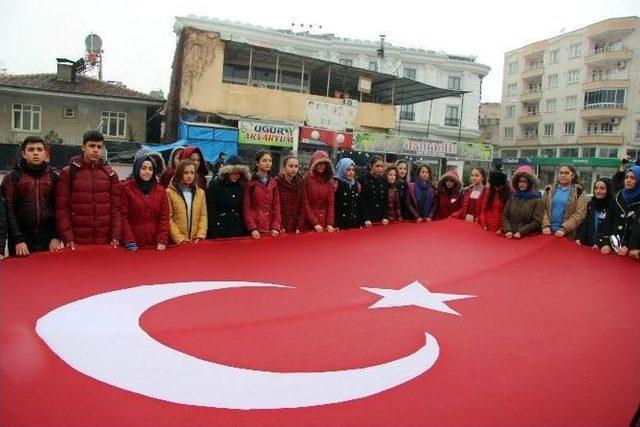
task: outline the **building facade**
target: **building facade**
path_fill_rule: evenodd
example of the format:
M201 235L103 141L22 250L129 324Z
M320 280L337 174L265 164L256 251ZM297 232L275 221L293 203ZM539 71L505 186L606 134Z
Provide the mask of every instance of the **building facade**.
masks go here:
M481 142L494 145L498 143L500 135L500 103L481 103L478 121L479 119L479 129L481 133L480 138Z
M562 163L573 163L579 170L584 183L588 186L599 176L608 176L615 170L619 159L626 154L636 158L640 153L640 22L638 16L608 19L546 40L539 41L506 53L504 59L499 156L508 164L516 164L515 159L526 159L538 166L542 183L553 182L555 167Z

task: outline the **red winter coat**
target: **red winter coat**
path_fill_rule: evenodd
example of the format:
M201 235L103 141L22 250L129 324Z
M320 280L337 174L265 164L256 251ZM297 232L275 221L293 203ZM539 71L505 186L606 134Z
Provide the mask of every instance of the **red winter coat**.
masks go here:
M60 238L66 243L73 241L77 244L108 244L114 239L120 239L121 229L121 216L120 212L121 186L117 175L111 167L102 163L94 164L86 163L81 156L71 158L69 165L62 169L58 182L56 194L56 221Z
M460 219L466 219L466 215L469 214L474 216L474 221L478 223L481 212L482 206L488 193L488 190L486 186L483 186L481 193L475 205L475 207L472 212L469 207L470 206L470 202L472 190L472 187L468 187L465 191L463 196L462 207L457 211L452 214L452 217Z
M266 185L262 183L255 174L249 183L245 185L244 192L243 209L245 225L248 231L256 230L262 234L267 234L274 230L281 230L281 212L278 188L274 179L269 178Z
M126 181L123 185L121 202L122 224L122 239L123 243L135 242L139 248L146 247L156 247L159 243L167 245L169 240L169 205L165 190L161 185L155 184L148 195L144 194L134 179Z
M437 195L436 220L446 219L460 209L462 204L462 199L460 191L456 189L453 189L450 194L446 192L446 189L438 189Z
M309 171L304 178L304 199L305 221L308 227L312 229L316 225L320 225L325 229L328 225L335 226L334 218L335 214L334 207L334 202L336 185L333 179L333 170L331 162L327 154L321 150L317 150L311 157L309 161ZM325 170L321 176L315 171L320 163L325 163Z
M484 190L487 195L484 199L479 219L479 223L482 227L486 227L488 231L496 232L501 229L502 223L502 217L504 209L506 203L501 200L498 194L495 193L491 208L488 207L488 196L489 190Z
M278 186L281 210L282 229L287 233L295 233L296 230L303 231L305 215L303 201L304 184L302 176L296 175L290 184L286 179L283 173L280 173L275 179Z
M177 155L180 160L190 159L190 156L194 153L198 153L200 157L200 163L198 168L196 171L196 175L195 179L197 186L205 191L207 190L207 180L206 178L209 172L206 165L206 161L203 155L201 150L197 147L191 146L187 146ZM176 171L172 171L173 173L171 177L172 178Z

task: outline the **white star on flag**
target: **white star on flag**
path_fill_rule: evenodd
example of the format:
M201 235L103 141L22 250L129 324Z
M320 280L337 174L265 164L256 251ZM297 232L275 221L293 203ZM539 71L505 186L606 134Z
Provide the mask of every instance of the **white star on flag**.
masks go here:
M412 305L456 315L461 315L443 302L476 297L475 295L464 295L454 294L434 293L430 292L427 288L418 281L415 281L400 289L361 287L364 290L384 297L372 305L368 308L377 308L407 306Z

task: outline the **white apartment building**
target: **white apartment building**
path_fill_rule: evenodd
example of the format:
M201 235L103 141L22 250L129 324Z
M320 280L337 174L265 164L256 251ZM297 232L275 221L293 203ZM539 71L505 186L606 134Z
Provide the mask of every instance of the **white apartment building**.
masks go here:
M537 165L543 184L553 181L553 171L559 163L572 163L577 167L587 187L599 176L610 175L623 155L638 156L640 152L640 23L638 16L609 19L510 51L505 53L500 124L500 149L498 154L507 164L514 163L516 158L528 158L532 164Z
M452 141L476 142L481 134L478 125L482 79L490 72L490 67L477 63L475 56L462 56L427 50L400 47L385 43L384 58L378 56L379 42L346 39L330 34L313 34L288 30L279 30L246 24L201 17L176 17L176 31L185 26L220 33L222 38L258 46L264 46L286 52L413 79L436 87L467 91L464 97L453 97L397 107L395 133L403 136ZM290 71L299 73L300 69Z

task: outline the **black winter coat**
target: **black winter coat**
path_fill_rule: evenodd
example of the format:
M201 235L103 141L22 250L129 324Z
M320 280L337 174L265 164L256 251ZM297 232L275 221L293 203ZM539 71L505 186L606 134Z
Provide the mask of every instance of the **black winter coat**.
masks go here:
M5 248L7 236L7 223L6 212L5 201L1 194L0 196L0 255L4 256L5 252Z
M597 236L595 233L595 211L593 200L590 200L587 206L587 213L585 219L577 229L576 240L580 241L581 245L590 246L590 247L596 245L600 248L605 245L609 245L609 239L607 235L605 239L605 231L607 219L610 214L611 208L609 207L602 210L597 220L599 225L598 228L599 230Z
M208 227L207 238L215 238L244 236L248 234L244 224L242 213L243 209L244 183L239 181L235 183L230 182L224 179L216 178L210 183L206 193Z
M388 184L384 176L377 178L373 176L369 171L364 176L359 179L361 186L361 192L363 208L363 221L379 222L383 219L387 219L388 213Z
M335 224L338 229L343 229L357 228L363 226L362 213L362 201L359 189L359 183L356 182L352 187L340 180L336 179L337 185L334 202L335 210Z
M609 245L609 236L614 235L620 237L621 246L628 246L630 241L632 225L634 221L640 214L640 200L627 204L622 197L622 190L619 190L614 197L611 206L611 212L608 216L603 234L603 239L606 239L605 244Z
M39 175L28 170L23 159L15 170L5 176L1 185L2 193L5 198L8 229L9 249L10 254L15 253L15 245L19 243L26 243L30 252L47 250L50 240L56 237L55 204L55 195L58 178L58 171L46 166Z

